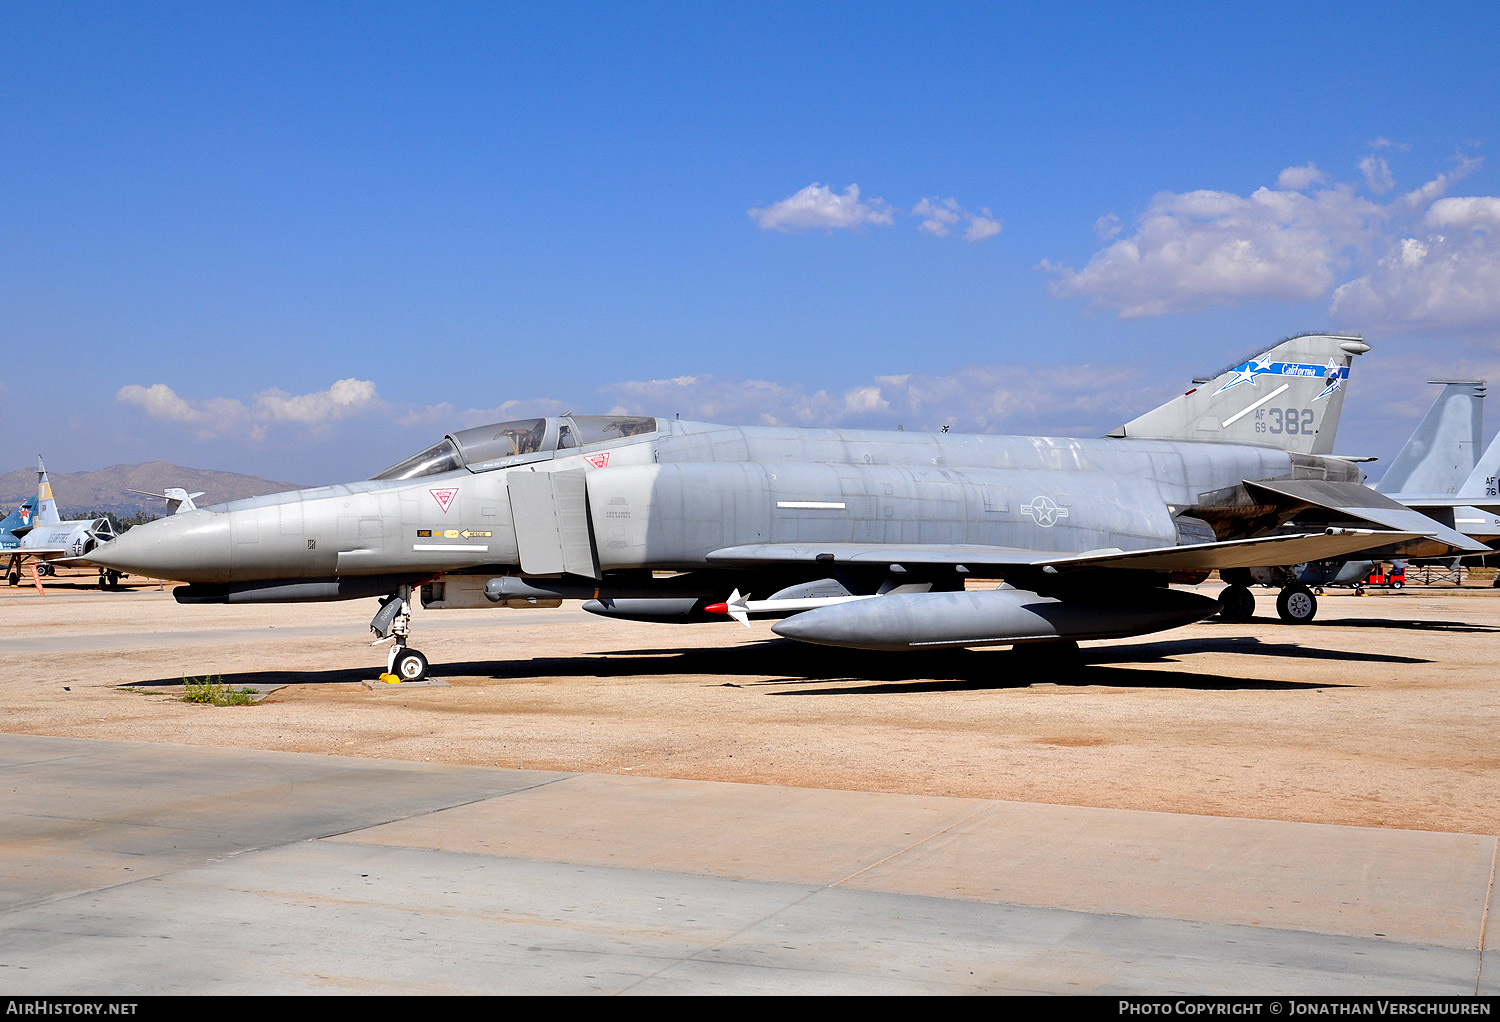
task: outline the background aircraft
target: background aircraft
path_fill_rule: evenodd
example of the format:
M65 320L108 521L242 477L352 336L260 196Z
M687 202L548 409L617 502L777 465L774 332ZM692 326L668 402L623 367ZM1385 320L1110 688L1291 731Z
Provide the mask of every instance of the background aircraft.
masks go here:
M371 629L392 645L387 670L410 681L426 674L426 658L407 644L414 593L426 608L541 605L580 598L596 613L647 620L729 620L729 598L762 593L794 614L772 630L805 641L879 649L917 649L1050 642L1072 649L1077 640L1141 634L1201 619L1220 608L1212 598L1168 588L1169 581L1199 582L1215 569L1326 559L1409 539L1434 554L1472 547L1464 538L1363 486L1358 466L1331 453L1352 360L1368 348L1357 336L1305 335L1285 341L1098 440L716 425L636 416L569 416L504 423L457 432L369 480L238 501L147 523L93 552L92 560L110 568L191 583L174 590L178 602L276 602L383 597ZM1276 533L1299 514L1306 525L1296 536ZM974 579L1001 580L999 589L967 590Z
M9 558L10 552L20 548L21 538L32 528L38 500L34 497L29 497L0 521L0 554ZM10 585L17 585L19 581L19 573L13 569L10 573Z
M1500 470L1500 437L1476 460L1482 440L1484 381L1428 381L1444 387L1375 489L1484 545L1500 539L1500 514L1479 507L1455 506L1460 497L1482 503L1495 500L1495 479ZM1308 587L1345 586L1360 588L1377 565L1388 560L1404 566L1409 559L1400 548L1372 551L1374 556L1350 560L1331 560L1226 573L1226 581L1242 588L1221 594L1227 620L1246 620L1254 611L1254 598L1247 586L1252 582L1282 588L1277 603L1279 615L1289 623L1308 623L1316 613L1316 598Z
M21 565L28 559L32 562L33 578L38 590L42 590L41 576L55 573L51 562L85 563L82 559L99 545L115 538L115 531L107 517L64 521L60 517L45 467L39 455L37 494L29 525L11 529L11 535L5 539L4 554L8 557L7 580L11 586L19 585ZM99 566L100 588L117 587L120 573L115 570Z

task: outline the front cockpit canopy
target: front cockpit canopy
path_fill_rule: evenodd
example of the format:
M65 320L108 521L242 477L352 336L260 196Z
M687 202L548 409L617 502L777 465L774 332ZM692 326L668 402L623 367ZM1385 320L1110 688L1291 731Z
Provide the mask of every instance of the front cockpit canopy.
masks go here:
M429 476L464 468L474 472L499 467L513 459L535 460L536 456L551 457L557 452L616 442L626 438L657 433L658 422L654 417L617 416L568 416L509 421L450 433L438 443L372 477L376 480L402 480Z

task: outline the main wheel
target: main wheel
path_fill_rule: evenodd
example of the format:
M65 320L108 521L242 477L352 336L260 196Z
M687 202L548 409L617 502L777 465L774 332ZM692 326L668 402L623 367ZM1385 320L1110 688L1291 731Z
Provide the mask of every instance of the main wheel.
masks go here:
M393 672L404 682L422 680L426 676L429 664L425 656L419 651L408 647L404 649L396 656L393 666Z
M1299 583L1283 588L1277 600L1277 611L1282 621L1289 624L1303 624L1311 622L1315 617L1317 609L1317 600L1310 590Z
M19 571L11 570L8 575L8 584L12 587L16 587L19 585L20 577Z
M1223 607L1218 615L1221 620L1232 623L1240 623L1251 620L1256 608L1256 602L1253 594L1247 586L1235 584L1226 587L1221 593L1219 599Z

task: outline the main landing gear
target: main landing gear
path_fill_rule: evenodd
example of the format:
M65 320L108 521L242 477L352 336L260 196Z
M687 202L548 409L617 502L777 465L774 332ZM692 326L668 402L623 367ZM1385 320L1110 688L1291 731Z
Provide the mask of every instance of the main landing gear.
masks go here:
M1283 622L1290 624L1306 624L1313 620L1317 611L1317 598L1308 587L1300 583L1294 583L1283 587L1277 599L1277 612Z
M419 681L426 677L429 665L425 655L407 645L410 629L412 587L403 585L396 592L382 601L382 606L370 623L370 629L379 637L372 645L392 642L388 657L387 674L403 682Z
M1245 585L1234 584L1225 587L1220 594L1219 599L1223 607L1218 615L1221 620L1233 623L1242 623L1248 621L1253 617L1256 607L1256 602L1252 591Z
M1317 599L1313 592L1302 583L1292 583L1281 589L1276 601L1277 613L1283 622L1289 624L1306 624L1313 620L1317 612ZM1222 608L1218 616L1220 620L1232 623L1241 623L1251 620L1255 610L1255 597L1248 587L1240 585L1229 585L1219 595Z

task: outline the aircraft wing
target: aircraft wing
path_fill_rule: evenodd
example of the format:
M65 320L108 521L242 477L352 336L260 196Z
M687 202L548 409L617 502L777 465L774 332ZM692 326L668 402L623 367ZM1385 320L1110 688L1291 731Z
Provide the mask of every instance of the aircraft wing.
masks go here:
M69 548L64 546L38 544L34 545L22 543L19 547L6 551L10 554L17 554L24 556L49 558L69 553Z
M1467 536L1428 517L1420 512L1361 484L1305 480L1246 481L1244 485L1254 498L1269 504L1306 511L1329 512L1338 517L1360 521L1380 528L1416 533L1415 548L1407 550L1407 556L1442 556L1456 552L1482 552L1488 548Z
M759 544L722 548L707 555L709 563L749 567L797 563L936 565L994 569L1049 568L1059 571L1090 569L1129 569L1159 571L1198 571L1336 559L1348 554L1420 538L1427 532L1414 532L1354 529L1331 529L1323 532L1286 536L1275 536L1129 551L1111 549L1082 552L1046 551L968 544L900 546L849 543L815 544Z

